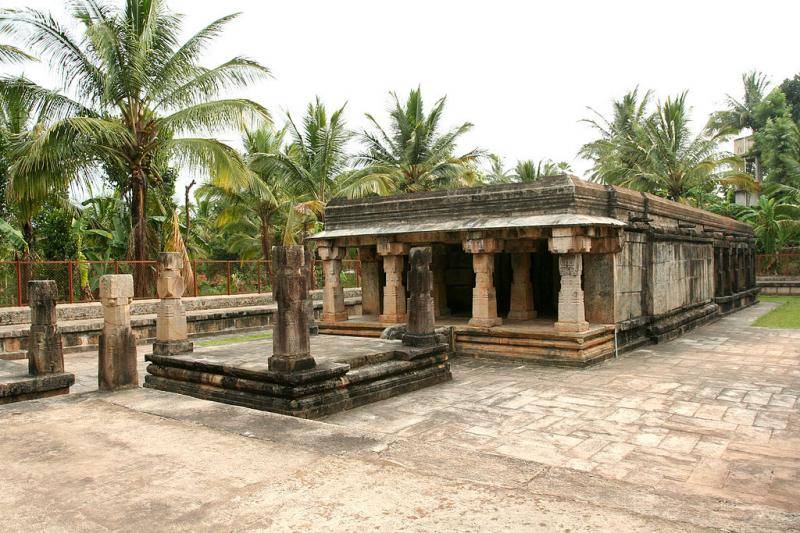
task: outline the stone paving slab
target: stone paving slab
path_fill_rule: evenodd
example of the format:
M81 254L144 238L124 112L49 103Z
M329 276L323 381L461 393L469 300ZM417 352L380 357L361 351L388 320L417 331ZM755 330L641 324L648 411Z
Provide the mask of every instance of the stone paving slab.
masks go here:
M800 331L756 328L749 324L773 305L764 303L732 315L671 342L641 349L587 369L563 369L463 358L452 360L453 382L329 417L325 421L345 426L416 438L429 444L444 444L580 470L613 479L685 493L717 497L799 511L800 503Z

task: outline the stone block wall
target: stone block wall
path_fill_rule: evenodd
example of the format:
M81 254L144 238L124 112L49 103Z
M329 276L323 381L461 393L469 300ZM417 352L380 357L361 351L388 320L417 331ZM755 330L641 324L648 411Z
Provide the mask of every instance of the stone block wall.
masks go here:
M712 301L714 284L713 257L714 252L712 244L672 241L657 241L652 244L651 286L652 290L652 315L661 315L680 308Z
M646 235L640 232L631 232L625 231L623 235L623 242L621 251L616 256L615 266L616 292L616 321L621 322L639 317L643 314L642 303L643 280L645 279L645 257Z

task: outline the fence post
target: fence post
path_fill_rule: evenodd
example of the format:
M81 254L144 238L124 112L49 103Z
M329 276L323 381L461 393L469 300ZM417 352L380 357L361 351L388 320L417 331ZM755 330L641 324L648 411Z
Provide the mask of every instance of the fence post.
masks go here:
M117 260L114 260L114 266L115 274L119 274L119 264Z
M17 303L20 308L23 304L22 279L21 263L18 257L16 261L17 293Z
M256 264L257 266L257 291L260 295L262 289L261 284L261 270L262 264L261 260L257 260Z
M198 275L197 266L197 261L195 258L193 261L193 269L194 273L193 278L193 288L194 296L197 297L198 295L198 290L197 279Z
M68 300L70 304L74 303L73 298L74 287L73 284L73 263L70 259L67 264L68 282L68 286L69 296Z
M231 296L231 278L230 261L226 261L227 277L227 295Z

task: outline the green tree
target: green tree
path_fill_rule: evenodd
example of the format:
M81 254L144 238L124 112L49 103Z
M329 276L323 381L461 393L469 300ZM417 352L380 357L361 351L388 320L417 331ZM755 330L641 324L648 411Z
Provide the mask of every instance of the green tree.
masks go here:
M789 185L800 185L800 127L788 114L768 119L764 128L756 134L756 141L761 157L761 161L769 183Z
M791 107L791 115L794 122L800 124L800 74L796 74L793 78L784 80L784 82L780 85L780 89L786 97L787 104Z
M706 128L720 136L735 135L744 129L749 129L755 132L763 126L763 118L759 112L769 84L767 77L758 71L752 71L742 75L743 97L739 99L726 95L726 109L713 113L710 117Z
M478 175L474 167L485 155L483 151L476 148L456 155L458 141L474 126L469 121L446 131L440 131L447 97L440 98L430 111L426 112L420 88L411 91L403 105L395 93L390 93L394 104L389 108L390 124L387 130L370 114L365 115L373 126L373 131L364 131L360 135L364 150L356 157L357 164L365 168L366 172L392 192L417 192L446 187L471 185L475 183Z
M235 57L213 68L200 66L202 53L236 15L229 15L212 22L180 45L181 18L168 10L163 0L127 0L121 9L98 0L84 0L75 3L72 15L83 31L78 39L50 14L34 10L6 11L0 17L0 30L18 38L30 49L47 59L62 79L66 90L78 96L70 102L76 115L62 119L40 133L32 143L27 157L12 166L12 172L24 173L39 168L47 169L49 176L59 175L65 162L78 166L80 172L89 174L101 165L117 169L125 177L123 191L130 198L133 228L132 258L139 260L148 259L147 210L148 188L160 182L163 172L172 165L234 180L247 174L246 166L235 150L218 140L197 134L242 127L269 118L265 108L245 98L217 99L221 93L268 76L267 69L255 61L242 57ZM139 294L146 289L147 275L144 268L137 268L135 285Z
M757 205L744 209L739 218L749 223L753 226L760 252L767 254L778 254L790 243L797 240L798 235L800 235L800 206L786 201L778 197L761 196Z
M520 182L533 182L543 177L564 174L572 171L568 162L555 162L549 159L544 159L537 162L532 160L521 160L517 162L512 174L512 180Z

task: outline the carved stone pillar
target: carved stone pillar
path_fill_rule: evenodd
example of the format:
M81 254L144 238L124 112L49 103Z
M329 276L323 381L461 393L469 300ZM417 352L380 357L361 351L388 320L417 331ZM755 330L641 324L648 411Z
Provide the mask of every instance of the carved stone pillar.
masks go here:
M394 242L380 242L377 248L378 254L383 257L383 265L385 276L385 283L383 297L383 312L379 317L379 321L386 324L401 323L406 321L406 293L403 279L404 257L408 252L408 246L402 243Z
M589 325L585 318L584 295L581 284L582 264L582 255L578 253L559 254L560 288L558 299L558 320L555 324L555 329L562 331L581 332L589 329Z
M342 265L342 260L346 252L345 248L334 246L331 242L321 241L318 250L322 262L324 278L323 299L323 311L322 318L323 322L331 322L346 321L348 318L344 300L344 293L340 276Z
M156 333L156 341L153 345L153 353L159 355L169 355L181 353L193 351L193 343L188 340L187 320L181 299L184 292L184 283L181 273L183 266L183 259L181 254L177 252L163 252L159 254L158 265L157 292L161 300L157 306Z
M319 332L319 328L316 323L314 308L314 303L310 291L313 284L313 278L315 274L314 269L314 252L304 248L304 255L303 272L306 282L307 295L304 305L306 311L308 326L308 328L310 335L317 335Z
M402 337L403 344L411 346L432 346L437 344L434 323L434 300L432 295L433 285L433 278L431 270L432 251L430 247L415 247L410 250L409 257L410 267L408 275L408 283L410 294L408 301L408 321L406 333Z
M104 315L104 323L99 345L98 386L100 390L110 391L138 386L137 352L136 339L131 327L130 314L130 305L134 296L133 277L127 273L122 275L105 275L100 278L99 293Z
M511 287L510 304L510 309L508 315L508 320L528 320L537 317L534 305L533 285L530 278L531 268L531 255L527 252L511 254L511 262L513 274L513 279Z
M489 327L500 325L502 320L497 313L496 291L493 284L494 262L494 253L501 251L501 244L498 240L480 237L466 239L463 246L466 252L472 254L473 262L473 269L475 276L475 284L472 294L472 316L469 322L470 326Z
M433 286L434 314L436 318L450 315L450 310L448 306L447 299L445 274L447 267L447 258L446 251L443 246L432 246L432 260L431 267L433 278Z
M315 367L315 360L310 354L310 342L306 304L308 295L307 276L304 268L305 260L305 251L302 245L272 247L272 256L273 266L276 276L275 281L274 296L278 306L273 335L273 353L268 362L269 370L279 372L294 372L308 370Z
M28 298L30 309L31 321L28 350L28 360L29 374L35 376L44 374L63 373L64 369L63 351L61 334L57 325L56 301L58 297L57 284L52 280L30 280L28 284Z
M381 291L379 269L380 265L378 257L375 250L371 247L359 247L359 253L361 276L362 315L380 316L381 312L380 289Z

